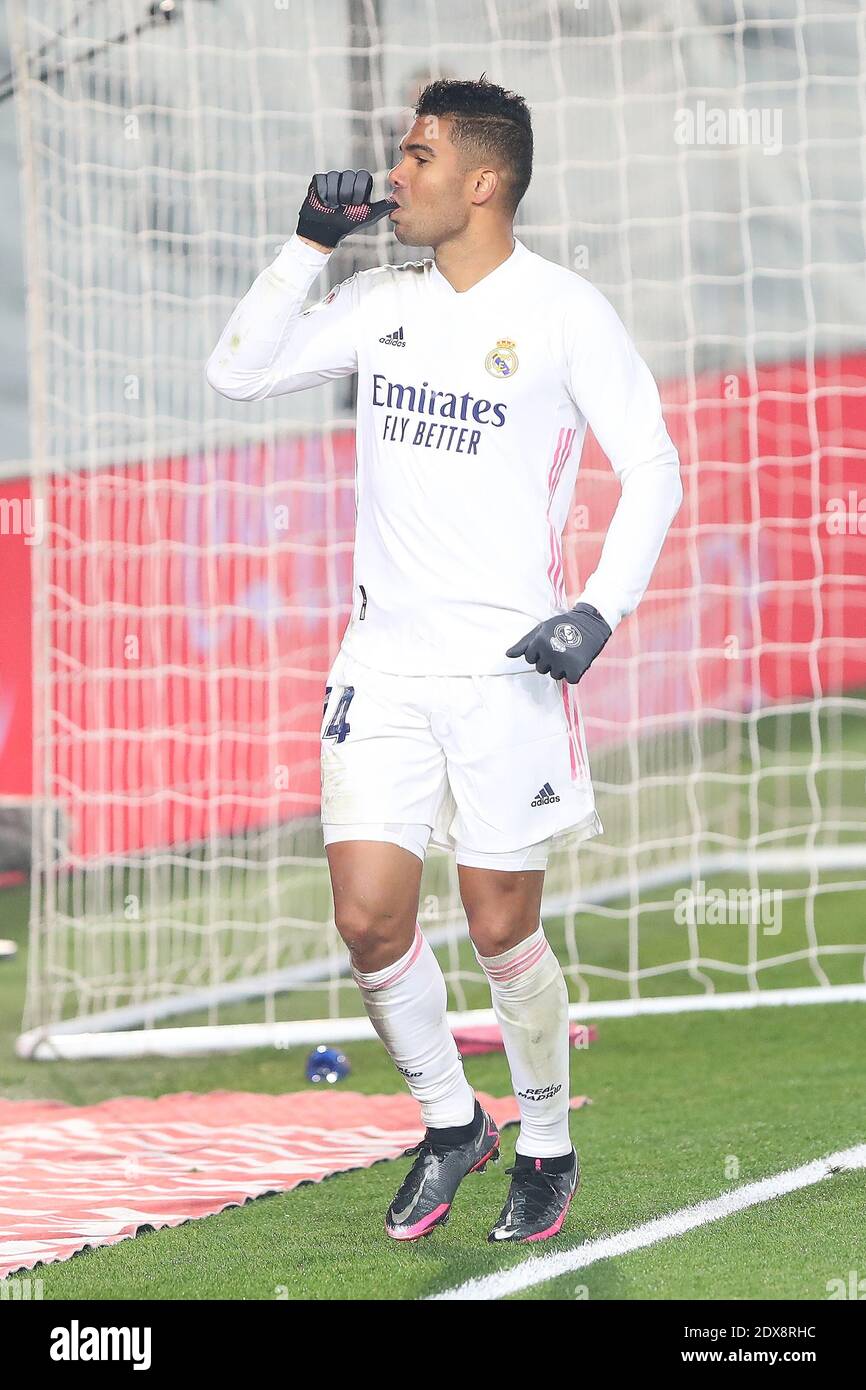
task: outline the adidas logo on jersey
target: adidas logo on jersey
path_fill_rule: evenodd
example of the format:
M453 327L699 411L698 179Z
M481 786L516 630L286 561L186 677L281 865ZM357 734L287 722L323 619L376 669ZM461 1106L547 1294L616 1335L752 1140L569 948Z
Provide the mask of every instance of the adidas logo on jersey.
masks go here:
M531 803L531 807L535 807L549 804L560 801L560 797L554 793L552 786L547 782L539 791Z
M380 343L402 347L406 345L404 338L404 331L402 325L398 330L379 338Z

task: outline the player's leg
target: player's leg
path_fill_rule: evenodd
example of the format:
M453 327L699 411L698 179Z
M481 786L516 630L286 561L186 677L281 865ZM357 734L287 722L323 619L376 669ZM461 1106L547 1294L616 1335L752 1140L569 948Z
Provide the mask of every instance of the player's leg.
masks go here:
M546 861L548 848L544 845L514 854L469 855L461 845L457 852L459 885L475 955L489 982L493 1007L502 1032L514 1088L521 1112L521 1126L516 1145L517 1153L530 1159L552 1159L571 1155L569 1128L569 1076L568 991L559 961L547 942L540 916L545 868L518 867Z
M569 1055L568 992L560 964L545 938L540 912L547 848L544 844L513 854L473 854L459 847L457 852L460 887L475 954L490 983L492 1003L499 1022L521 1118L510 1191L500 1217L490 1233L489 1240L532 1241L555 1235L561 1228L579 1182L579 1163L569 1135Z
M336 925L349 950L354 977L373 1026L420 1106L426 1129L424 1139L410 1151L416 1157L387 1211L385 1225L388 1235L401 1240L416 1240L447 1221L458 1185L467 1174L498 1160L499 1133L479 1104L464 1075L462 1060L447 1022L447 987L440 967L416 920L421 876L429 826L392 824L379 826L324 827L334 899ZM390 834L391 841L360 837Z
M419 1104L425 1127L446 1129L471 1123L476 1100L463 1072L462 1060L446 1019L447 989L441 968L417 921L421 875L429 827L390 825L324 827L333 894L336 927L349 951L353 974L369 1018L396 1067Z
M416 934L423 856L399 844L396 834L393 839L361 838L367 833L363 825L348 827L326 825L324 829L337 929L349 951L354 972L377 972L396 962L411 946Z
M474 677L461 687L459 717L450 721L451 734L446 744L449 778L456 806L453 824L461 892L475 952L489 982L493 1005L501 1030L521 1116L512 1192L491 1239L540 1239L559 1231L580 1175L569 1133L569 1082L568 993L561 967L546 939L540 915L544 871L552 837L569 830L575 840L600 830L576 713L556 683L529 675Z
M426 1131L415 1162L390 1207L385 1227L394 1238L414 1239L446 1220L459 1180L498 1153L498 1131L478 1105L463 1072L462 1061L446 1020L447 988L437 959L416 923L420 882L427 842L447 782L443 752L432 735L424 707L424 680L386 676L340 657L329 674L322 728L322 791L323 825L334 895L336 925L351 952L353 975L372 1023L421 1108Z

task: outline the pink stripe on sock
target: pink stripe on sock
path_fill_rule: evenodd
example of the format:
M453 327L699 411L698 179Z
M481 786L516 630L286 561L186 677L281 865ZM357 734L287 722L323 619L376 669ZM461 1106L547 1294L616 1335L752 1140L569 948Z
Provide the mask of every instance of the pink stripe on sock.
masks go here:
M546 938L542 938L541 942L532 946L518 956L512 961L500 966L483 965L486 975L493 981L500 982L512 979L529 970L538 963L548 949Z
M535 943L510 961L499 965L490 965L484 966L489 977L494 979L511 978L516 974L522 973L540 958L547 946L546 938L539 943Z
M360 979L358 973L353 971L353 976L360 987L368 991L376 991L391 987L399 981L409 971L416 961L424 945L424 938L418 923L416 922L415 936L409 959L391 974L381 981L375 984L368 984L361 973Z
M500 971L489 974L488 978L497 983L504 983L526 973L539 963L548 948L546 941L531 957L520 963L516 963L509 967L505 967Z

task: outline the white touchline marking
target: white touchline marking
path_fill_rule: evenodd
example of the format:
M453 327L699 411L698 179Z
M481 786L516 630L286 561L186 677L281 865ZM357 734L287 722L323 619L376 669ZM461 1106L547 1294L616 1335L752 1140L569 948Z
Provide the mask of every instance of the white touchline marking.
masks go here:
M530 1258L516 1267L470 1280L455 1288L427 1296L427 1300L493 1300L538 1285L606 1258L612 1258L649 1246L756 1205L821 1181L840 1171L849 1171L866 1167L866 1143L826 1156L780 1174L747 1184L719 1197L689 1206L617 1234L592 1240L572 1249Z

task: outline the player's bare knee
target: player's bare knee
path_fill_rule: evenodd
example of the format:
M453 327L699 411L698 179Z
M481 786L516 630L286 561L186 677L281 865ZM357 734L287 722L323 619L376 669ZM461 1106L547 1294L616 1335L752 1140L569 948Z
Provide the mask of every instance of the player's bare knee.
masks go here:
M353 966L360 971L375 971L397 959L410 946L415 930L415 921L407 922L403 914L384 912L370 912L361 906L349 907L335 914L336 927L351 956Z
M495 955L509 949L531 934L538 926L544 874L540 871L510 872L476 868L459 865L459 875L461 898L467 918L470 935L478 951L483 955Z
M538 926L538 920L528 923L525 917L514 919L506 915L489 916L478 914L469 919L469 934L476 949L482 957L494 956L504 953L534 933Z

